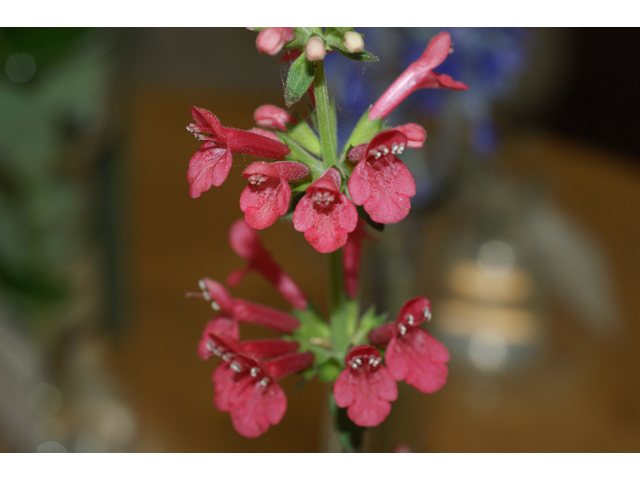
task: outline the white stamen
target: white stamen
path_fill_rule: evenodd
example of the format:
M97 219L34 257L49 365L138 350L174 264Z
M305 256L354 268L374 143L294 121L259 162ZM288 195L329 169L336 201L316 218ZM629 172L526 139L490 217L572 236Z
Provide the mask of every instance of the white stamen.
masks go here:
M377 367L380 363L381 359L380 358L376 358L378 359L375 359L372 365L373 367Z
M218 311L222 310L221 309L219 305L216 301L212 301L211 304L212 309Z
M266 387L269 381L270 380L266 377L265 377L258 383L264 387Z
M375 154L375 158L378 159L382 156L381 152L377 151Z
M430 321L432 316L430 309L427 307L425 307L423 311L423 316L428 320L426 321Z
M404 335L406 333L407 329L404 325L400 324L398 324L398 328L400 335Z
M216 348L213 342L212 341L208 341L206 344L206 349L210 351L215 353Z
M370 357L369 360L369 364L372 365L375 363L375 359L374 357Z
M393 142L391 151L394 155L397 152L398 148L398 147L397 143L394 143Z
M313 194L312 199L315 203L325 207L327 206L335 200L335 197L333 193L328 191L320 192L318 191Z
M401 143L398 147L397 153L400 154L404 151L405 145Z
M260 371L257 367L253 367L252 369L251 367L250 374L253 377L259 376L258 375Z
M249 184L250 183L254 185L258 185L258 186L265 182L267 179L267 177L263 175L259 174L253 174L248 177Z
M358 358L355 359L355 361L359 366L363 364L362 359L358 357Z
M405 318L406 318L408 324L410 325L414 325L414 319L413 315L409 314L407 314Z
M358 368L358 364L354 361L352 361L351 364L352 369L356 369Z
M236 372L238 372L238 373L242 371L242 369L241 365L236 362L233 362L230 364L230 368Z
M386 156L389 152L388 148L385 146L380 147L382 148L382 154Z
M222 360L226 361L230 361L233 357L233 355L231 353L227 352L222 355Z
M200 289L203 291L207 291L206 286L204 279L200 279L198 284Z

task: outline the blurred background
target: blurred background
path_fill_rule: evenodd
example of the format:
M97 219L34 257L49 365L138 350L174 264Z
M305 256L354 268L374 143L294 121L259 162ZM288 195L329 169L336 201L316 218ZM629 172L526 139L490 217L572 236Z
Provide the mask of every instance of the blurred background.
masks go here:
M0 452L316 452L327 448L327 387L314 381L301 388L296 378L283 380L289 406L283 421L256 440L245 439L233 431L229 416L213 407L211 379L215 361L203 362L195 354L201 331L213 314L206 303L185 296L204 275L221 281L244 264L228 247L228 226L242 215L237 202L245 182L239 174L254 159L237 155L226 183L194 200L188 196L187 162L200 145L186 130L191 105L209 109L227 126L252 129L254 108L267 103L283 107L284 66L255 50L255 34L244 29L43 29L1 28L0 37ZM640 207L640 93L629 84L637 75L640 34L637 29L450 29L455 51L437 70L471 86L468 91L423 90L414 94L389 118L391 124L414 122L424 125L429 135L424 149L402 155L419 185L410 216L364 246L362 309L372 304L394 316L408 298L423 294L432 300L434 317L427 329L447 345L452 355L449 380L441 391L426 396L403 384L388 419L368 435L367 450L385 452L402 442L417 452L507 452L640 451ZM331 54L327 59L330 94L337 98L339 124L346 131L441 29L365 29L365 47L380 58L380 63L355 63ZM260 232L267 248L321 310L326 311L324 260L286 221ZM286 310L286 303L260 276L252 274L232 290L233 295ZM247 338L269 333L256 327L242 330Z

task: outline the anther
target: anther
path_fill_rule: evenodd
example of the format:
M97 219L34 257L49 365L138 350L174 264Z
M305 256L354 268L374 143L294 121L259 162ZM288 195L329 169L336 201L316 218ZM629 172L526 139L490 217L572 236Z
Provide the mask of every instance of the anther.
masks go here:
M407 329L404 325L400 324L398 324L398 330L400 334L400 335L404 335L406 333Z
M414 325L414 319L413 315L409 314L407 314L405 318L406 318L408 324L410 325Z
M400 154L404 151L405 145L401 143L398 147L397 153Z
M394 155L397 152L398 148L398 147L397 143L394 143L393 142L391 151Z
M389 151L386 146L382 146L382 154L386 156L389 152Z
M359 366L363 364L362 359L359 357L355 359L355 361Z
M237 362L233 362L230 364L230 368L236 372L238 373L242 371L242 367Z
M222 360L226 361L230 361L233 357L233 355L231 353L227 352L222 355Z
M430 321L432 316L430 309L427 307L425 307L423 311L423 316L428 320L426 321Z
M375 367L376 367L380 364L381 360L382 359L379 358L375 359L372 366Z
M265 377L258 383L264 387L266 387L269 381L270 380L266 377Z
M369 363L371 365L373 365L375 363L375 359L374 357L370 357L369 360L368 364Z
M212 309L218 311L222 310L221 309L219 305L216 301L212 301L211 304Z
M257 367L252 367L250 371L250 375L253 377L259 376L258 375L260 371Z
M381 152L377 151L375 154L375 158L378 159L382 156Z

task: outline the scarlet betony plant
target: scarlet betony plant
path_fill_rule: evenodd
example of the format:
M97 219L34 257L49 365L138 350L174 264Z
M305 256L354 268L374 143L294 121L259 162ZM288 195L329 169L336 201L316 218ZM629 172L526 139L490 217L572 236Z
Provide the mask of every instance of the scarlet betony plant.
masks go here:
M203 144L190 160L187 175L191 197L196 198L213 186L221 187L230 172L235 152L270 160L251 163L241 174L249 182L238 199L245 218L234 222L229 236L232 249L249 263L245 269L231 273L225 283L235 287L250 270L262 274L293 307L289 313L233 297L222 283L206 278L199 281L200 292L189 294L207 300L219 314L206 325L197 351L202 359L221 358L213 374L215 406L230 414L234 428L242 435L255 438L280 422L286 410L287 399L277 380L294 373L334 384L330 407L343 451L358 451L364 428L378 425L387 417L398 394L397 382L403 381L425 393L434 393L447 381L449 355L447 349L422 328L431 318L431 304L425 296L407 300L394 321L386 322L387 314L378 314L373 307L361 313L358 301L358 275L363 240L371 236L367 229L383 230L384 225L398 222L408 215L417 188L411 172L398 157L406 148L421 149L427 137L424 128L414 123L391 127L384 118L415 90L424 88L467 89L465 84L433 71L453 51L449 33L436 34L423 52L361 117L344 146L339 150L335 106L329 99L323 58L334 51L356 61L378 61L377 57L364 49L363 37L351 28L314 28L273 27L258 29L257 50L290 62L285 88L285 107L290 107L308 93L311 107L307 119L274 105L259 106L253 114L257 127L246 131L224 126L214 114L198 106L190 109L194 122L187 127ZM330 321L326 321L291 277L282 270L262 244L256 231L272 226L280 218L289 219L315 250L328 256ZM276 332L275 338L240 341L240 322L259 324Z

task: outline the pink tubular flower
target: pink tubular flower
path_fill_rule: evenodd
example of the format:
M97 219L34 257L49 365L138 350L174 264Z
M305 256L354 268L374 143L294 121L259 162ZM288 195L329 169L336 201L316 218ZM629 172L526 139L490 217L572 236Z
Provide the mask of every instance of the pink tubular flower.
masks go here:
M282 143L258 134L229 127L223 127L215 115L204 109L192 107L191 112L192 116L196 122L186 128L200 140L204 142L200 148L191 158L187 175L190 186L190 194L191 198L197 198L212 186L220 186L227 177L232 165L232 153L241 153L269 159L282 160L290 153L290 149Z
M415 182L408 168L394 155L401 152L411 143L402 128L407 132L408 126L384 131L376 135L369 144L362 144L352 148L348 156L349 161L357 164L350 177L348 185L348 190L354 205L363 205L365 210L375 222L386 224L398 222L407 216L411 207L409 198L416 194L416 187ZM421 145L420 136L415 134L417 125L409 127L413 136L412 145Z
M427 88L444 88L456 90L465 90L469 88L463 83L454 80L449 76L431 71L445 61L451 50L451 36L446 32L442 32L434 37L427 46L421 57L410 65L385 92L372 107L369 113L369 119L373 120L386 117L399 104L415 90Z
M240 197L240 208L245 214L245 219L252 228L263 229L272 225L279 217L287 212L291 195L291 190L288 182L297 181L302 179L309 175L309 168L302 163L285 161L269 163L265 162L254 162L245 169L242 175L249 180L249 184L243 191Z
M286 410L286 396L276 381L289 374L309 368L313 362L313 356L310 352L296 353L299 344L278 339L259 340L236 343L227 338L210 333L208 347L213 353L222 357L222 362L215 370L212 379L214 383L215 403L218 409L229 412L235 429L242 435L252 438L262 434L272 425L279 423ZM263 361L266 357L273 360Z
M371 331L369 335L369 341L374 345L384 345L388 343L385 354L385 360L391 375L396 381L406 380L407 384L412 385L423 393L433 393L442 387L446 381L448 370L446 363L450 358L447 348L418 326L423 322L431 319L430 301L423 296L407 301L400 311L396 321L381 326Z
M366 223L362 218L358 218L358 222L355 230L349 234L348 238L343 250L343 262L345 289L348 296L352 299L356 297L358 288L358 279L360 262L362 250L362 241L366 238L372 238L366 232Z
M293 280L282 269L272 258L261 242L256 232L244 221L240 219L233 224L230 230L230 244L235 253L249 262L247 268L232 273L226 280L229 285L236 285L248 271L255 270L262 274L295 308L302 310L307 309L307 301L303 292Z
M295 38L294 27L269 27L260 31L256 40L256 45L259 52L268 54L272 56L276 55L281 51L285 44L291 41Z
M350 419L357 425L364 427L371 427L380 424L389 414L391 407L390 402L396 401L398 393L396 384L385 367L381 363L382 359L378 350L370 345L363 345L352 348L345 359L346 369L341 372L334 384L334 396L337 406L341 408L348 408L347 413Z
M270 128L286 132L287 130L287 124L297 124L297 119L287 111L273 105L261 105L254 113L254 120L259 127L266 128Z
M340 192L340 186L341 180L339 172L334 168L330 168L306 189L306 194L297 205L293 215L293 225L296 230L304 233L305 238L319 253L326 253L334 251L346 244L348 234L356 228L358 217L356 208L346 195Z
M210 279L206 278L200 281L200 285L203 297L208 301L212 301L212 306L216 309L222 310L223 314L230 316L234 321L259 324L268 328L284 333L291 333L300 326L299 321L292 316L277 310L241 299L234 299L221 284Z

